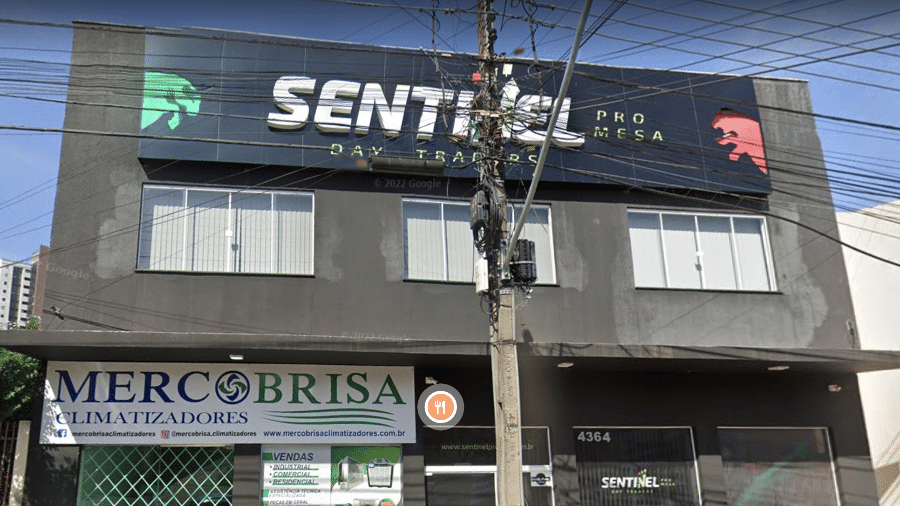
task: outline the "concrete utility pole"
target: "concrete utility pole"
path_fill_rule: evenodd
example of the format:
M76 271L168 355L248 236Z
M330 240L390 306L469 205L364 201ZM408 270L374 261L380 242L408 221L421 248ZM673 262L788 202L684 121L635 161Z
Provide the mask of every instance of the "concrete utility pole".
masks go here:
M523 504L523 492L519 393L517 351L517 331L515 311L515 288L511 282L503 261L509 246L506 242L508 233L508 214L504 178L505 149L502 134L503 117L500 105L500 88L497 82L493 46L496 34L493 24L495 16L492 7L492 0L478 0L478 33L480 68L482 88L478 98L481 117L479 132L481 139L481 180L483 188L490 188L494 195L499 219L495 225L498 230L490 234L493 239L484 250L488 262L489 292L491 303L491 351L495 428L496 434L497 488L498 504L504 506L519 506Z
M503 136L504 116L512 112L502 110L493 44L496 38L492 0L478 0L478 35L480 67L477 76L482 88L475 98L471 112L479 117L478 134L481 143L480 158L481 177L472 206L471 223L478 251L487 262L487 286L480 278L476 280L476 292L487 293L491 308L491 355L495 429L496 433L497 497L499 506L520 506L524 504L523 491L521 421L517 351L517 326L515 300L517 284L529 286L536 278L533 241L517 241L535 193L550 145L553 132L573 71L583 31L592 2L586 0L558 97L555 102L524 209L511 240L508 231L508 205L504 182L505 150ZM618 0L602 15L598 28L628 0ZM511 276L511 260L516 256L516 268Z

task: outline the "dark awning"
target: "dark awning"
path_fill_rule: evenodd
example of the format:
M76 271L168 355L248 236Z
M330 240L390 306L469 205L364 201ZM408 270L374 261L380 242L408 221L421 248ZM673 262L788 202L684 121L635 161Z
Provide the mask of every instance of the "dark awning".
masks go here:
M0 331L0 346L45 360L153 362L230 362L230 354L242 355L245 363L306 363L420 365L457 365L462 357L470 365L486 364L491 350L486 340L462 340L278 334L127 332L114 331ZM900 351L840 349L596 344L576 343L519 343L519 356L523 367L556 368L560 363L571 362L578 368L587 367L610 371L652 370L677 372L728 371L741 372L764 371L773 366L789 366L792 371L854 373L894 369L900 368Z

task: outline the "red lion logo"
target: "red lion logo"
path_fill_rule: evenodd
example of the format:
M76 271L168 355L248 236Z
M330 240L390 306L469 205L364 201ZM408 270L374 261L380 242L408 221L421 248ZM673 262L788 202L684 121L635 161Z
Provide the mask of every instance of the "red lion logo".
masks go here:
M729 155L730 161L738 161L741 155L747 154L760 171L767 175L768 171L760 125L759 121L747 115L733 110L723 109L716 113L712 122L713 128L722 130L723 135L715 141L724 146L731 144L735 146Z

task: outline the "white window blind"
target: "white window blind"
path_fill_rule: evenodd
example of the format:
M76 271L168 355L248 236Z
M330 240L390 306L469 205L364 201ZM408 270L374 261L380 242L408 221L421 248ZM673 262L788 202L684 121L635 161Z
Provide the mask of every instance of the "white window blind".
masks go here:
M474 282L474 262L477 257L469 224L470 206L468 202L415 199L405 199L402 204L403 212L405 271L405 279L465 282ZM520 238L535 241L539 284L552 284L556 283L552 235L552 229L549 206L532 206ZM522 205L512 206L510 213L511 227L521 211Z
M659 232L660 228L660 216L656 214L642 213L629 213L629 226L631 238L631 246L633 258L635 279L636 286L666 286L666 278L661 236Z
M143 190L138 268L148 270L277 274L313 274L313 195L308 193L234 190L147 185Z
M474 267L475 255L473 235L469 224L470 216L470 205L443 205L446 247L447 281L474 282Z
M628 220L636 287L758 291L771 291L776 290L764 218L739 215L675 213L646 211L628 211Z
M693 217L680 215L663 215L663 242L666 252L669 280L670 285L685 288L701 288L699 257L698 252L700 250L697 244Z
M232 238L227 236L233 232L228 228L229 202L229 193L208 191L188 190L187 195L185 242L183 247L176 243L171 245L166 253L175 257L182 256L185 266L182 270L210 272L228 272L229 243Z
M410 279L439 280L448 280L448 275L444 260L446 248L446 240L444 236L443 217L443 203L419 202L403 202L403 212L404 230L406 277Z

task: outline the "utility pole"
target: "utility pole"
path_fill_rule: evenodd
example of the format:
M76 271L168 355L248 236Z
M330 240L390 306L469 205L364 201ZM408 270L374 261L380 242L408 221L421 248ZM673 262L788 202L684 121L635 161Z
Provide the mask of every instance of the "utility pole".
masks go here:
M505 188L505 153L503 127L512 111L503 110L493 45L496 38L492 0L478 0L478 37L480 66L476 81L481 83L481 89L470 110L476 116L480 143L480 179L472 205L471 224L477 250L481 256L476 273L476 293L487 294L491 309L491 357L495 428L496 433L497 495L499 506L520 506L524 504L523 493L521 419L517 350L516 291L521 286L529 287L537 278L533 241L518 239L536 190L561 108L572 74L592 1L586 0L558 97L555 102L524 209L510 240L508 227L508 203ZM598 28L628 0L617 1L602 15Z
M476 99L476 108L481 117L479 132L481 140L481 177L479 188L487 215L491 215L480 242L476 234L479 251L487 260L488 288L491 310L491 356L495 428L496 434L497 492L498 504L502 506L522 506L523 494L519 387L517 352L517 330L515 310L515 288L503 261L510 246L507 242L508 232L508 212L504 178L505 147L502 134L503 118L493 45L496 38L492 0L478 0L478 32L481 90ZM473 204L473 217L476 213L476 200Z

